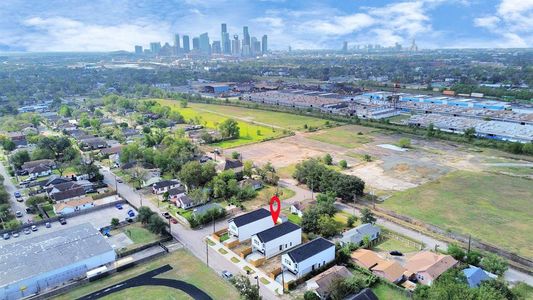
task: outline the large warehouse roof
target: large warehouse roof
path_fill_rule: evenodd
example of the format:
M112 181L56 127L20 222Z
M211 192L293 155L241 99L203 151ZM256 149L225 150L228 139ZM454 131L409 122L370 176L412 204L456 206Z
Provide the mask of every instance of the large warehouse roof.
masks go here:
M12 283L60 268L68 266L79 261L83 260L112 251L113 249L99 232L90 223L84 223L76 226L42 235L33 238L7 244L0 246L0 287Z

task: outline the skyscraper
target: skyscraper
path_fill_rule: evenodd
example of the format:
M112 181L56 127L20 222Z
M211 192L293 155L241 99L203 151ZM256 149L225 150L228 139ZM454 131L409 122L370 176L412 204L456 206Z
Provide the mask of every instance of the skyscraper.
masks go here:
M139 45L136 45L135 48L135 54L139 55L143 53L143 47Z
M243 29L243 45L247 45L250 46L250 35L248 30L248 26L244 26Z
M174 49L176 55L180 53L180 51L181 53L180 38L179 34L175 34Z
M239 56L241 54L240 51L240 43L238 35L234 35L232 42L232 55L237 56Z
M151 42L150 45L150 49L152 53L152 54L156 55L159 54L159 53L161 49L161 43L159 42Z
M211 49L211 52L214 54L220 54L222 51L221 46L221 42L219 41L213 41Z
M200 48L200 41L198 37L194 37L192 40L192 49L195 50L199 50Z
M229 37L229 33L227 31L227 27L225 23L222 23L221 26L221 47L222 53L227 54L231 54L231 46Z
M183 35L182 40L183 38L183 52L185 53L189 53L190 51L190 45L189 36L187 35Z
M211 50L209 38L207 31L206 33L201 34L199 38L199 49L202 54L209 55L211 54Z
M348 50L348 43L349 42L345 41L344 40L342 50L345 54Z
M266 54L268 51L268 39L267 35L263 35L262 39L261 44L262 49L261 50L262 54Z

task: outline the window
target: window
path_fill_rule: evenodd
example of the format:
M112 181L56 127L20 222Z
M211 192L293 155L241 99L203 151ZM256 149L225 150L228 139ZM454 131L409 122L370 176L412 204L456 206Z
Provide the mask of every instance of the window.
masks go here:
M280 245L279 248L280 252L282 249L283 245Z

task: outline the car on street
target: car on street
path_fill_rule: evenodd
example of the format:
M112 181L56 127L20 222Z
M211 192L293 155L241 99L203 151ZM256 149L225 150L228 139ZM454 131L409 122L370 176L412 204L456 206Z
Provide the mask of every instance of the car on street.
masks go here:
M66 219L64 217L60 217L62 218L58 218L60 219L58 220L61 225L66 225L67 223Z
M17 192L14 192L14 196L17 198L21 198L22 197L19 191L15 191Z
M5 233L4 232L3 237L4 240L8 240L10 238L10 234L9 233Z
M25 200L21 197L15 199L19 202L23 202Z
M221 273L222 278L227 279L225 280L230 280L233 276L234 275L230 272L226 270L223 270Z
M123 180L121 178L117 178L116 181L119 183L123 183Z
M20 234L18 233L20 232L14 232L12 235L13 238L18 238Z
M177 224L178 223L177 219L173 218L171 218L170 221L172 224Z
M123 208L122 204L119 203L114 206L119 210L122 210Z
M45 225L46 228L51 228L51 223L50 222L46 222Z
M24 214L20 211L16 211L15 215L16 215L17 218L21 218L23 215Z
M24 233L24 234L28 235L29 233L30 235L31 231L27 226L26 229L25 227L23 231Z
M127 213L129 217L133 218L135 216L135 212L134 211L130 209Z
M395 250L391 251L388 253L393 256L403 256L403 253L399 251Z
M37 231L38 229L36 225L32 225L31 228L32 231Z
M172 217L171 216L168 212L164 212L163 214L162 212L163 217L168 220Z

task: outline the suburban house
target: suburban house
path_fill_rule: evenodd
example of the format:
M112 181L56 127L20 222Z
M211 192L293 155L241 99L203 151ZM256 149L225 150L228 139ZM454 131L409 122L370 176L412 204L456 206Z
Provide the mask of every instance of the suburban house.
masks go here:
M176 198L176 206L177 206L184 209L188 209L194 206L195 206L195 202L187 195L186 194L182 194Z
M37 182L39 183L39 186L47 188L55 186L55 185L71 181L71 179L66 177L61 177L58 175L53 175L48 178L48 179Z
M148 176L144 177L149 179L143 180L142 185L143 187L147 187L152 186L156 183L164 180L158 175L156 176Z
M493 274L475 266L470 266L470 267L463 270L463 272L466 278L469 287L474 288L478 287L481 283L483 281L487 280L496 279L497 275Z
M180 186L182 184L178 181L174 180L165 180L154 183L152 186L153 192L155 194L162 194L172 189Z
M50 186L46 188L46 192L49 197L50 197L54 194L76 188L81 187L75 182L71 181L67 181L65 182L61 182L57 184L51 185Z
M236 174L241 173L242 173L243 169L243 162L237 159L226 159L225 161L218 165L217 166L217 171L221 172L224 171L229 170L233 170Z
M84 196L85 195L85 191L82 186L81 188L79 186L72 189L67 190L56 193L52 195L51 196L52 199L58 202L66 201L67 200L71 199L80 198Z
M181 186L180 184L180 186L173 188L169 190L168 189L169 199L172 202L176 202L179 196L183 195L186 193L186 189L185 186Z
M291 214L294 214L299 216L300 218L303 217L303 214L305 210L308 207L316 204L316 201L307 201L303 202L297 202L291 205L290 210Z
M91 150L107 148L108 146L107 142L103 139L99 137L92 137L90 138L84 139L80 141L81 147L84 150Z
M50 167L43 165L37 165L37 166L27 169L29 177L31 178L35 178L48 176L51 175L52 171L50 168Z
M55 204L53 207L54 212L58 215L63 215L91 208L95 207L93 198L91 197L85 197L78 199L74 200Z
M224 210L224 209L220 204L216 203L209 203L205 204L195 207L193 211L193 215L198 216L200 216L206 213L207 213L207 211L215 209L220 210Z
M308 291L312 291L321 299L328 299L332 291L332 283L337 280L344 279L354 276L345 266L340 266L336 265L306 281L306 287Z
M49 159L40 159L42 160L37 160L26 162L21 166L22 171L23 170L27 170L29 173L30 169L32 169L38 166L41 166L48 167L48 169L52 169L56 166L54 161Z
M263 186L262 182L261 181L247 178L247 179L242 180L239 182L239 186L242 188L249 186L253 188L255 190L261 189Z
M241 242L245 240L250 239L253 234L257 233L275 226L271 216L271 214L267 209L261 208L236 217L232 219L228 220L228 231L230 235L238 238Z
M406 264L405 267L408 271L414 274L419 283L427 285L431 285L433 281L437 278L443 273L449 269L457 265L458 261L453 258L452 256L433 253L428 251L423 251L418 253L409 259Z
M302 240L302 232L301 227L291 222L284 222L279 225L270 228L252 235L251 239L252 249L261 253L267 258L274 256L286 250L301 244Z
M100 152L101 155L107 156L116 155L120 154L123 146L121 145L117 145L119 146L115 146L108 148L102 149Z
M313 271L322 267L335 260L335 245L331 242L321 237L313 240L305 244L299 246L294 249L282 254L282 268L285 268L295 275L299 278Z
M361 245L363 241L365 236L367 236L371 242L375 240L379 237L381 231L379 227L370 223L366 223L358 226L358 227L351 229L347 231L342 234L341 242L344 244L349 243L353 243L357 245Z
M364 249L358 249L351 254L352 260L359 266L366 269L370 270L374 274L393 283L397 283L403 280L406 269L397 262L393 260L387 260L382 258L375 252L370 250Z

